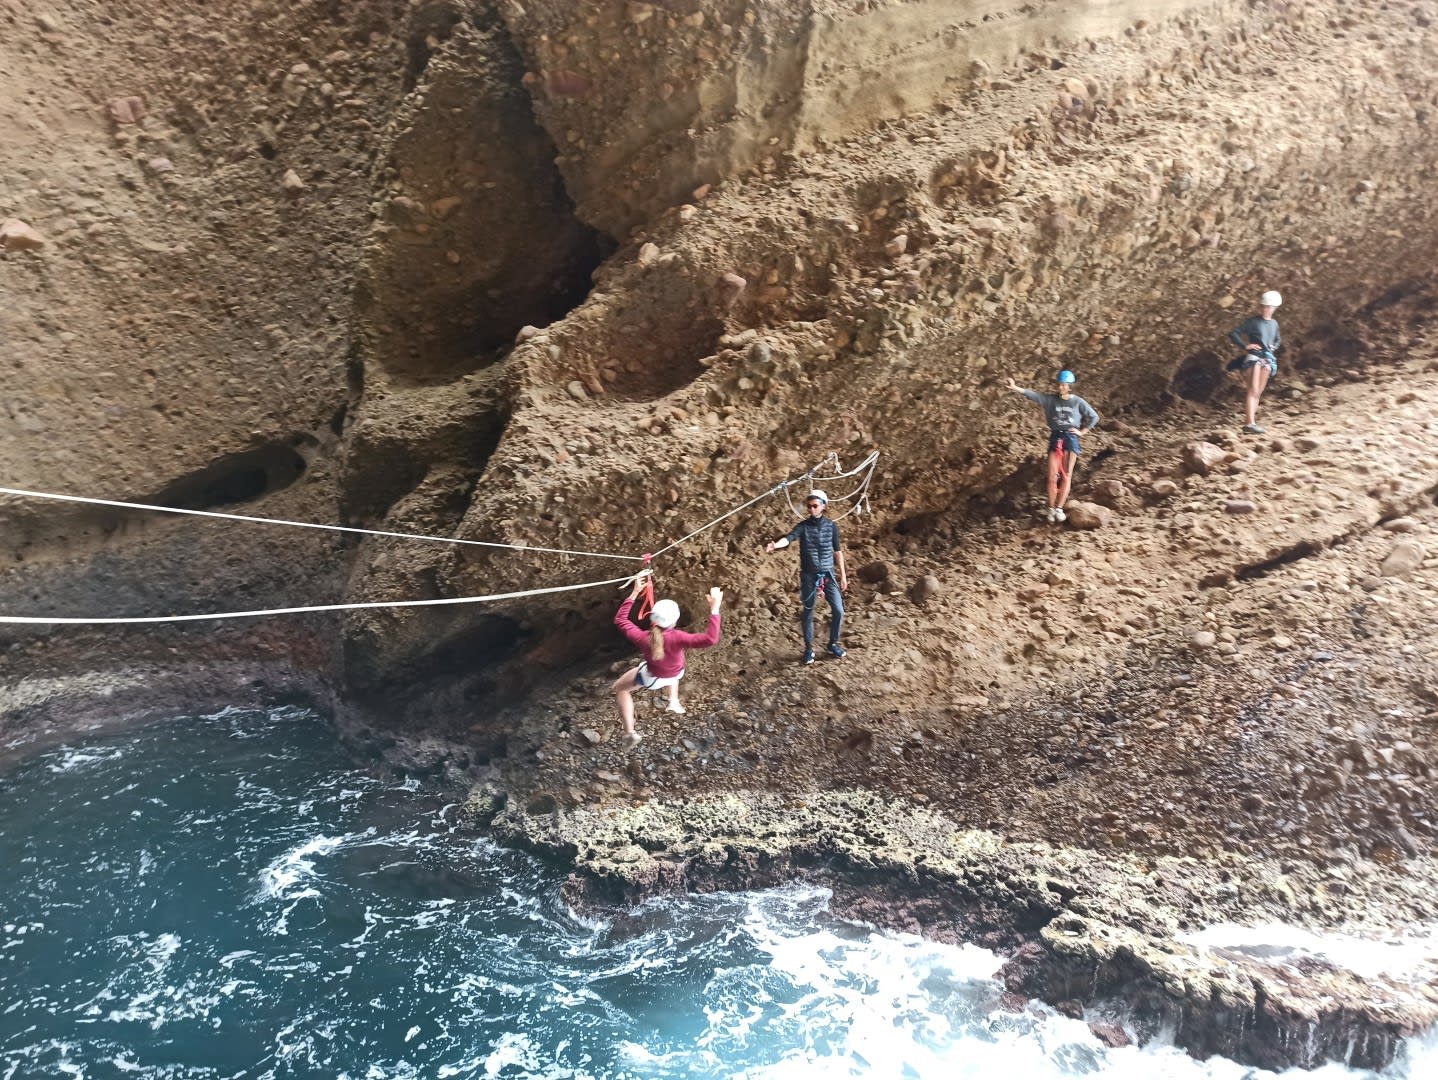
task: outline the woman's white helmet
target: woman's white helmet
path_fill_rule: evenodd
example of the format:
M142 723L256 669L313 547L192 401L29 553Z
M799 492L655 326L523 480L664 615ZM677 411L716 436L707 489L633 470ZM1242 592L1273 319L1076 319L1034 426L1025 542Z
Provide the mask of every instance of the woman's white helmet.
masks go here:
M1260 302L1260 306L1270 306L1276 308L1282 305L1282 295L1276 290L1268 290L1261 295Z
M829 500L825 491L821 489L814 489L809 492L806 497L806 501L810 499L816 500L827 506Z
M680 609L677 603L670 599L661 599L655 603L651 615L652 623L662 629L670 629L676 625L680 616Z

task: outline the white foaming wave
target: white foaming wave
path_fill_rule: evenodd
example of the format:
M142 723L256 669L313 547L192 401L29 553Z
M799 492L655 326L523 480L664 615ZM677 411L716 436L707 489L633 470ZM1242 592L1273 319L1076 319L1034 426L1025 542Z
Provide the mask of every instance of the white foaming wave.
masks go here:
M314 858L331 854L346 845L365 840L373 835L374 829L369 829L364 832L339 836L316 836L281 854L260 871L259 899L264 900L281 900L288 901L322 895L308 883L317 878Z
M1014 1014L997 1008L1001 986L992 978L1003 961L994 954L969 945L949 946L906 935L835 923L834 928L814 924L815 905L827 898L805 886L753 895L743 922L754 944L771 959L768 964L717 970L705 991L707 1028L692 1044L659 1054L631 1040L621 1045L624 1057L640 1076L741 1077L745 1080L835 1080L840 1077L904 1080L933 1076L953 1080L988 1080L999 1075L1048 1080L1094 1075L1109 1080L1277 1080L1277 1076L1318 1080L1356 1080L1380 1075L1332 1064L1313 1071L1291 1070L1278 1075L1218 1057L1199 1062L1173 1046L1157 1043L1111 1050L1098 1041L1084 1021L1066 1018L1041 1005ZM1407 1062L1380 1074L1392 1080L1411 1080L1438 1075L1437 1033L1406 1044ZM735 1069L722 1064L747 1060L755 1064Z
M47 764L48 770L53 773L60 774L78 770L94 764L114 761L122 757L125 751L125 747L93 747L81 748L63 747L56 750Z
M1252 926L1216 924L1180 937L1183 941L1203 949L1223 948L1239 952L1252 960L1278 967L1286 967L1294 960L1308 958L1322 960L1368 980L1381 977L1433 980L1438 977L1438 923L1415 926L1385 939L1365 938L1342 934L1318 934L1290 925L1271 923Z
M435 1074L441 1080L462 1076L481 1076L489 1078L520 1075L529 1080L597 1080L592 1074L552 1060L545 1061L533 1039L528 1034L511 1032L503 1034L491 1042L491 1048L488 1054L440 1066ZM516 1074L513 1069L523 1070Z

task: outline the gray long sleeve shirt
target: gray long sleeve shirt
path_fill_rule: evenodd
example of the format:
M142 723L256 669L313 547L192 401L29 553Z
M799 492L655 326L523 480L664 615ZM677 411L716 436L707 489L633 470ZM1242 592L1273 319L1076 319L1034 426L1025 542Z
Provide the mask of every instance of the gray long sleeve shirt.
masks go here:
M1060 432L1096 426L1099 421L1099 415L1083 398L1072 394L1066 398L1027 389L1022 391L1023 396L1043 407L1051 431Z
M1281 336L1278 322L1274 319L1266 319L1254 314L1229 333L1229 340L1244 350L1250 344L1258 344L1266 351L1271 353L1281 345Z

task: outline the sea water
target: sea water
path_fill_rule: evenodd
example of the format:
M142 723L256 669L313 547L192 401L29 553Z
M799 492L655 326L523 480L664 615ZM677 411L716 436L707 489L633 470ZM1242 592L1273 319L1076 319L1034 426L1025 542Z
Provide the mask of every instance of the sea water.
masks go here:
M1035 1006L1017 1015L999 1006L998 956L970 946L949 947L835 918L824 890L802 884L763 892L662 899L596 921L572 913L560 899L561 872L451 826L455 807L417 784L382 778L348 761L319 717L296 710L229 711L55 749L0 774L0 1078L562 1078L1127 1078L1134 1080L1256 1080L1274 1075L1217 1058L1198 1063L1167 1045L1106 1049L1082 1023ZM1385 1078L1438 1076L1438 1056L1431 1040L1414 1042ZM1298 1075L1326 1080L1378 1076L1336 1066Z

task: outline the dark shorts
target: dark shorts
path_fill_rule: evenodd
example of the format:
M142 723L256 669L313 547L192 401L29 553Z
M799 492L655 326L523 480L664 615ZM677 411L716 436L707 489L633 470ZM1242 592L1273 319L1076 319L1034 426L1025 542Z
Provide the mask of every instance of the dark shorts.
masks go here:
M1062 445L1066 451L1071 452L1077 456L1081 453L1080 439L1076 431L1050 431L1046 452L1051 454Z
M1231 361L1227 370L1245 372L1261 365L1268 367L1270 377L1277 374L1277 365L1276 358L1270 353L1262 351L1247 352Z

